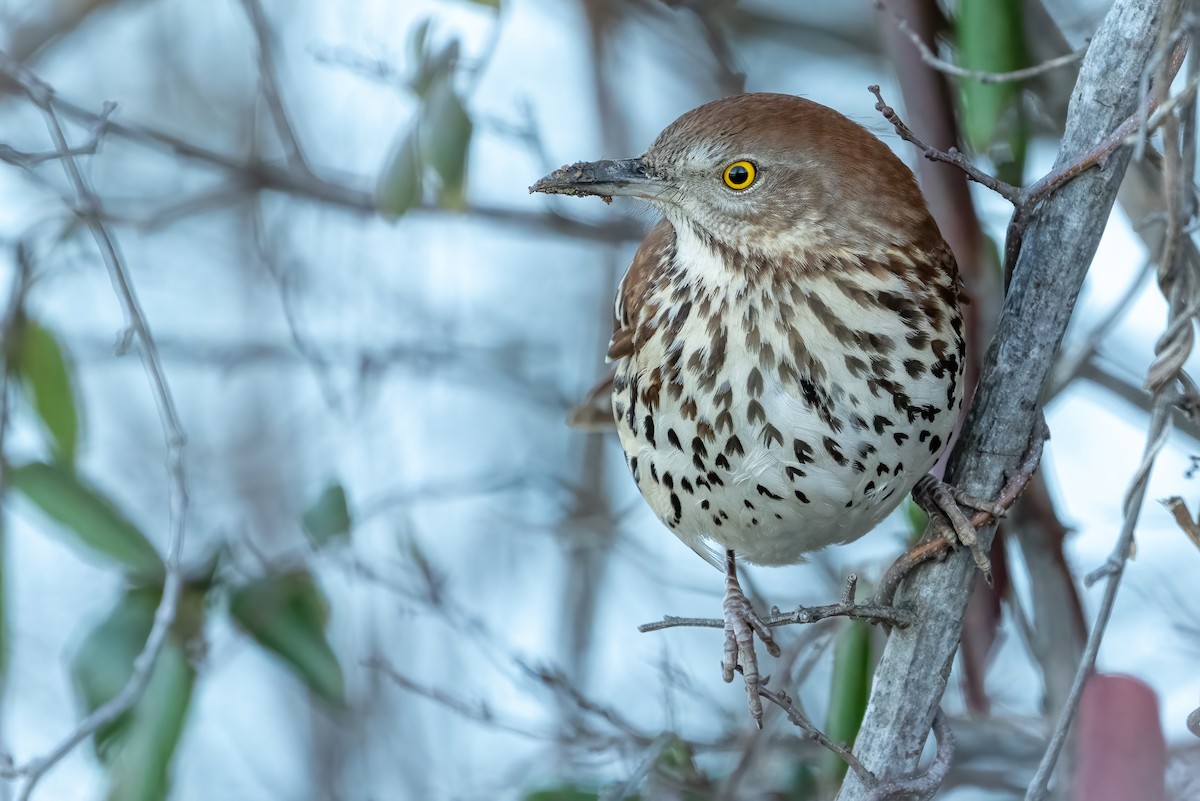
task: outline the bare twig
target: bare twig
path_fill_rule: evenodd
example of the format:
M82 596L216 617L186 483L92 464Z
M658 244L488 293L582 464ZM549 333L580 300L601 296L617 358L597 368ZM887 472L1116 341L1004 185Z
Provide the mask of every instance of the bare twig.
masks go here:
M536 740L552 740L553 736L549 733L538 732L522 724L499 717L484 700L469 701L435 687L429 687L414 680L399 671L389 662L381 657L372 657L362 661L363 668L378 671L404 690L427 699L443 707L468 720L503 731Z
M870 797L871 801L891 801L898 798L913 796L923 799L931 798L937 791L945 779L951 766L955 748L955 741L944 712L938 709L933 721L933 731L937 741L937 749L933 760L924 773L910 778L890 780L879 784L873 791Z
M769 627L797 624L808 624L835 617L848 617L902 628L911 624L912 614L910 610L895 607L885 604L859 604L842 602L823 606L813 607L798 606L795 610L784 612L775 609L771 614L762 617L763 623ZM680 627L724 628L724 621L720 619L704 618L690 618L667 615L660 621L643 624L638 627L639 632L645 633Z
M259 0L240 0L251 27L256 41L262 95L284 149L286 161L291 168L305 174L312 174L280 92L278 76L276 72L272 34Z
M815 741L845 761L850 768L865 785L874 786L877 780L873 773L867 770L849 749L843 745L833 741L810 721L805 716L795 705L791 697L784 690L774 691L760 683L758 690L760 695L778 706L787 716L789 721L803 732L806 737Z
M937 71L954 77L971 79L987 84L1022 81L1037 77L1047 72L1074 64L1080 61L1087 52L1087 45L1071 53L1051 59L1039 64L1016 70L1001 73L968 69L944 60L937 55L910 26L908 21L901 16L884 0L875 0L876 7L889 15L897 29L904 33L920 54L922 61Z
M96 242L125 315L128 328L137 337L144 366L163 428L166 447L166 467L170 488L168 532L162 593L149 634L141 651L134 660L130 677L118 693L79 722L75 729L46 754L15 770L27 778L18 799L27 801L41 777L82 741L99 729L115 720L138 701L144 692L174 620L182 581L180 563L188 501L188 493L184 459L185 436L174 400L163 370L156 345L119 252L117 243L102 220L101 204L76 161L53 104L50 88L25 71L17 68L21 86L34 104L41 109L62 165L79 199L80 211Z
M74 146L64 154L57 150L38 152L24 152L0 143L0 161L29 169L49 161L61 159L66 155L74 157L95 155L108 130L109 118L117 107L115 103L106 101L91 128L88 139L82 144Z
M876 108L893 126L900 137L918 147L927 159L946 163L958 167L971 180L977 182L994 191L1015 205L1022 201L1022 190L995 177L977 168L956 148L943 151L924 142L907 126L891 106L884 101L879 85L872 85L867 88L877 99Z
M1193 178L1196 154L1194 94L1189 94L1179 105L1179 116L1187 122L1181 125L1176 115L1167 115L1163 121L1164 184L1167 202L1167 229L1158 263L1158 283L1168 302L1168 326L1156 345L1156 357L1147 372L1147 386L1155 400L1143 457L1133 477L1124 501L1124 522L1116 544L1104 567L1094 572L1085 580L1088 584L1102 576L1107 578L1104 594L1069 693L1036 774L1025 796L1026 801L1040 801L1047 796L1050 779L1080 702L1084 686L1094 670L1095 661L1134 542L1134 534L1154 463L1169 438L1172 406L1177 402L1176 386L1192 387L1182 368L1192 351L1194 340L1195 299L1199 281L1180 246L1182 233L1194 210ZM1181 20L1181 1L1175 0L1164 13L1159 36L1161 53L1173 46L1177 54L1183 46L1174 46ZM1160 106L1165 107L1174 73L1170 65L1162 64L1156 77L1155 94ZM1200 65L1194 57L1189 64L1189 85L1200 76ZM1194 40L1200 27L1194 18L1188 19L1188 37Z

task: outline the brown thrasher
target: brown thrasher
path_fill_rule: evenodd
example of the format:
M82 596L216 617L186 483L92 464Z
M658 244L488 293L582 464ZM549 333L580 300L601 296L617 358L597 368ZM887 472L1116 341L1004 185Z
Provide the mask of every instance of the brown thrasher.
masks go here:
M861 537L887 516L928 472L947 443L963 400L963 324L959 309L961 285L954 257L931 216L911 171L876 137L838 112L800 97L755 92L702 105L673 122L640 158L569 165L538 181L530 191L572 195L629 196L650 201L665 217L647 235L620 287L608 359L617 363L610 398L626 460L644 498L667 527L702 557L726 571L724 679L742 669L753 715L760 726L759 673L752 645L755 632L774 656L780 651L737 583L735 557L757 565L797 564L806 553ZM971 542L973 533L954 500L966 500L932 479L923 483L923 501L948 516L959 538Z

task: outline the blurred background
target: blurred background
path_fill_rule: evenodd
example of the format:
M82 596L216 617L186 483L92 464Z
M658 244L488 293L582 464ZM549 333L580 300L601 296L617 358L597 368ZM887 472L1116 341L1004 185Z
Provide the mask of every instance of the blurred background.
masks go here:
M721 577L661 527L639 498L613 436L567 428L567 411L603 374L615 286L654 214L633 204L527 195L527 186L564 162L638 155L681 112L743 89L796 93L836 108L882 137L918 172L969 284L974 365L1002 297L997 251L1011 207L950 170L922 162L875 110L870 83L935 145L958 145L1012 183L1038 179L1053 163L1076 63L1018 82L984 84L935 72L912 40L965 68L1008 72L1079 49L1108 9L1104 0L789 3L782 0L361 0L0 0L0 284L4 289L2 690L0 748L11 757L0 793L16 798L31 761L53 752L86 713L118 693L151 629L175 524L182 523L182 595L158 660L137 706L51 766L33 794L42 799L808 799L828 797L840 767L773 708L755 732L740 687L719 681L721 631L686 627L640 635L636 627L666 614L719 617ZM1148 401L1140 388L1167 310L1150 272L1160 203L1146 162L1133 165L1076 312L1046 409L1052 434L1040 478L1001 529L996 588L977 587L945 705L959 746L942 798L1021 798L1075 667L1102 584L1086 589L1081 577L1104 564L1120 527L1123 494L1144 448ZM1091 688L1065 763L1132 775L1150 798L1200 798L1200 743L1184 725L1200 701L1199 549L1160 504L1150 502ZM841 619L779 631L786 654L763 666L835 740L853 739L883 633ZM835 602L850 571L865 594L920 524L905 509L859 543L817 555L808 565L748 572L760 609ZM174 449L139 355L146 352L105 267L128 274L153 338L187 444ZM1149 499L1180 496L1196 510L1197 430L1181 420L1154 473ZM1118 720L1124 743L1093 742ZM55 145L55 120L73 151Z

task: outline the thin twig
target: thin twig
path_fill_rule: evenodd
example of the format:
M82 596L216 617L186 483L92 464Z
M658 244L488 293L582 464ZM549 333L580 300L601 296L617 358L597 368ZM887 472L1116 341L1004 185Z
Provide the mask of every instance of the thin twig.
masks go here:
M1158 283L1168 302L1168 326L1156 345L1156 358L1147 371L1147 386L1155 400L1143 456L1124 499L1124 523L1113 551L1103 568L1088 576L1087 583L1106 576L1107 581L1098 613L1048 746L1025 797L1026 801L1041 801L1046 797L1053 770L1079 706L1084 686L1094 671L1095 662L1134 541L1134 535L1155 459L1169 439L1172 406L1177 402L1176 385L1192 386L1182 367L1193 351L1196 281L1191 261L1183 256L1180 241L1184 227L1194 211L1192 186L1196 155L1195 94L1189 94L1179 105L1179 116L1188 121L1181 126L1176 115L1167 115L1163 122L1163 181L1167 203L1167 229L1158 263ZM1176 38L1181 4L1176 0L1164 14L1160 36L1163 52ZM1163 64L1156 76L1155 99L1165 107L1174 73L1170 65ZM1194 57L1189 64L1189 85L1200 76L1200 64ZM1188 38L1194 40L1200 28L1194 17L1188 19ZM1176 55L1184 48L1182 44L1174 48Z
M769 627L799 624L809 624L835 617L847 617L902 628L912 624L912 614L910 610L883 604L859 604L842 602L823 606L813 607L798 606L795 610L784 612L774 610L771 614L762 617L763 623ZM645 633L678 627L723 628L725 624L722 619L681 617L666 615L662 620L644 624L638 626L639 632Z
M312 173L282 98L274 58L272 34L259 0L240 0L252 29L256 42L262 95L284 149L286 161L291 168L306 174Z
M915 796L921 799L931 798L941 786L950 769L955 749L955 741L944 712L939 707L933 721L933 730L937 743L937 749L933 760L925 772L918 776L903 779L889 780L878 785L872 792L870 797L871 801L892 801L897 798Z
M73 146L65 154L75 157L95 155L108 130L110 117L117 107L115 103L106 101L91 128L88 139L82 144ZM64 158L64 153L57 150L38 152L27 152L18 150L8 145L0 144L0 161L28 169L50 161Z
M803 732L806 737L815 741L842 759L864 784L871 786L875 784L877 780L874 774L865 768L857 758L846 746L834 742L823 732L808 720L785 691L773 691L761 683L757 689L760 695L778 706L787 716L789 721Z
M1114 605L1116 596L1133 541L1133 536L1157 451L1165 444L1169 430L1169 415L1165 404L1158 404L1152 417L1144 457L1135 474L1133 485L1126 497L1124 523L1116 545L1106 564L1107 583L1095 622L1086 642L1083 655L1046 750L1024 801L1041 801L1048 791L1049 781L1075 715L1085 685L1092 672L1101 642Z
M929 160L947 163L957 167L970 179L994 191L1015 205L1022 201L1022 190L995 177L977 168L956 148L943 151L921 140L904 122L891 106L884 101L879 85L872 85L867 88L877 99L875 108L891 123L900 137L918 147Z
M144 369L147 375L163 429L166 446L166 466L170 490L168 532L162 592L146 642L133 663L131 675L119 692L77 724L75 729L46 754L31 761L16 771L28 778L19 797L20 801L28 799L42 776L81 742L100 728L114 721L141 698L174 620L182 582L180 563L188 501L184 459L185 436L175 403L164 373L158 351L115 240L103 222L98 199L76 161L51 100L50 88L26 73L20 83L31 99L42 111L60 160L79 199L82 216L92 233L126 317L127 327L138 339Z
M919 53L923 62L937 71L956 77L975 80L985 84L1022 81L1037 77L1047 72L1074 64L1082 60L1087 51L1086 45L1071 53L1056 57L1036 65L1007 72L993 72L964 68L940 58L923 40L919 33L911 28L907 20L901 16L883 0L875 0L876 7L890 16L898 30L904 33Z

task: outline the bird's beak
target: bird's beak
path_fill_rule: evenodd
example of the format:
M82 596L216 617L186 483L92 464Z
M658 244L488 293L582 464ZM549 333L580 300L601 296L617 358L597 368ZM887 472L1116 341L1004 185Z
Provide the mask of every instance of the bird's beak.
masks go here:
M529 188L530 192L579 196L598 196L609 202L613 196L624 196L654 199L667 187L667 183L648 175L643 161L639 158L619 160L605 160L593 162L580 162L562 167L537 182Z

